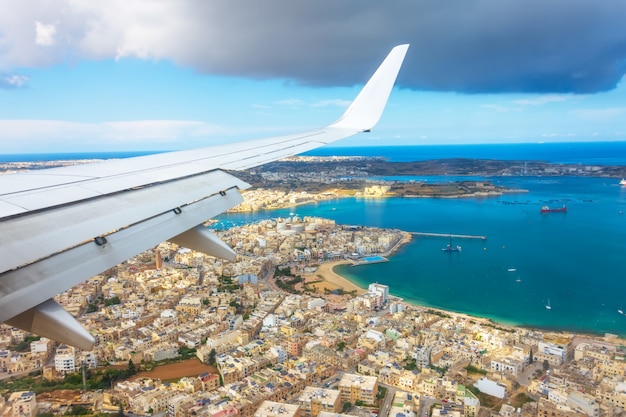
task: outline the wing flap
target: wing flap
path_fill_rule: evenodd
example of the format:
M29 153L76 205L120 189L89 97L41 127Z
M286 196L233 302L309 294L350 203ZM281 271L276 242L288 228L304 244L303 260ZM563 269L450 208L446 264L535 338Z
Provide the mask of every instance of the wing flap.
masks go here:
M168 240L173 243L193 250L199 252L222 259L225 259L234 262L236 257L236 253L216 236L216 235L203 226L198 226Z
M95 343L94 337L81 326L63 307L56 303L52 298L6 321L6 323L32 333L49 338L58 342L68 344L84 350L91 350Z

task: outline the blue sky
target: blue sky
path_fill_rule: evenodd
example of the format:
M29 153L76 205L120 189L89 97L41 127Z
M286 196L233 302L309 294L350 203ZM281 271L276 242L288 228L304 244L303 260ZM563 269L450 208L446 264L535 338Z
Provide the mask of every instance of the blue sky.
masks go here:
M242 1L178 2L132 0L84 3L71 0L30 1L4 0L0 6L0 153L123 150L176 150L295 132L328 124L340 116L388 51L398 43L412 44L383 117L373 133L337 142L337 146L368 145L626 140L626 32L622 29L626 16L626 3L609 0L597 3L575 0L502 2L498 0L433 2L391 1L381 5L354 0L299 3Z

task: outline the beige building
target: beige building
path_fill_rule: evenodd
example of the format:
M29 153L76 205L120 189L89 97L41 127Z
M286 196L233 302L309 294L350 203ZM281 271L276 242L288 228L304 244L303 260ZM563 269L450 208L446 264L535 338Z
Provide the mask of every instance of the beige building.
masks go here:
M583 413L590 417L598 417L600 413L599 405L595 399L592 395L580 392L574 391L569 393L566 404L576 411L582 412Z
M297 405L282 403L271 401L264 401L259 407L254 414L254 417L300 417L300 407Z
M349 402L354 404L358 401L371 405L375 404L377 393L378 395L378 381L376 377L372 376L364 376L356 374L350 374L346 373L340 381L338 387L341 393L341 398L343 402Z
M177 311L186 313L187 315L195 316L199 314L202 308L202 303L200 297L195 297L187 296L180 300L180 301L176 308Z
M581 413L577 412L566 406L560 405L555 404L551 402L544 398L540 398L537 405L537 417L580 417Z
M339 390L318 388L316 387L307 386L298 398L297 401L303 414L307 416L317 416L322 411L334 413L338 412L341 408L341 396Z
M38 405L36 401L35 393L28 391L23 391L19 392L15 392L10 395L8 402L11 407L9 415L13 417L33 417L37 415L38 411Z
M202 389L205 391L210 391L218 389L220 386L220 382L219 375L211 373L205 372L198 376L198 378L202 383Z

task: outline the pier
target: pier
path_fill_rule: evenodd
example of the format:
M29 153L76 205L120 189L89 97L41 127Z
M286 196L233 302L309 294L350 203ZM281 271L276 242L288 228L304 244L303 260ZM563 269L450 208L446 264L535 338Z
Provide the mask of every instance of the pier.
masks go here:
M487 238L486 236L472 235L457 234L443 233L437 233L417 232L410 232L411 234L416 236L431 237L439 237L465 239L477 239L485 241Z

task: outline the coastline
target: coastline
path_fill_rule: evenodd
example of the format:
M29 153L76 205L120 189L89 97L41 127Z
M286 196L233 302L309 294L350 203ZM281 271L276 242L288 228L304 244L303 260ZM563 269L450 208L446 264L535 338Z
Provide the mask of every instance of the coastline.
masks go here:
M567 336L576 336L592 338L600 338L604 340L610 339L614 337L623 338L623 336L609 333L599 333L580 331L574 331L566 329L536 326L499 320L497 318L465 312L450 310L425 304L420 304L395 295L390 291L390 297L413 308L428 310L466 320L478 322L482 324L496 328L501 327L508 331L508 328L512 329L517 328L532 330L539 330L555 334L559 334ZM342 287L346 291L356 290L358 295L364 294L368 290L359 286L348 278L337 273L334 269L336 266L350 264L350 261L343 260L323 264L324 268L320 267L313 275L318 274L324 276L324 282L315 283L316 286L322 284L322 288L327 288L332 291ZM346 301L346 299L334 299L333 301L337 302ZM344 295L335 297L348 297Z
M420 304L414 301L405 299L394 294L391 288L389 296L413 308L429 310L470 321L475 321L496 328L500 327L513 329L518 328L546 331L552 334L556 334L594 338L599 338L606 340L616 337L623 339L623 335L608 333L599 333L566 329L562 328L546 327L502 320L489 316L472 314L471 312L450 310L425 304ZM342 265L349 265L354 263L349 260L340 260L322 264L314 273L305 275L306 280L317 286L323 292L325 288L332 291L342 288L345 292L356 291L356 296L366 293L367 289L360 286L349 278L336 272L335 267ZM403 232L404 236L389 250L382 254L384 257L391 256L401 247L412 240L411 233ZM352 297L347 295L332 295L332 301L341 303ZM324 281L308 281L312 277L322 277Z
M528 314L505 315L500 316L497 309L490 311L483 308L473 309L470 303L460 303L456 305L440 304L438 298L412 299L410 289L397 287L389 281L391 295L402 298L404 303L414 308L425 309L431 309L456 315L465 315L473 320L483 319L493 324L509 327L543 330L551 332L562 332L578 334L584 334L596 337L609 333L622 337L626 337L626 332L616 327L622 324L613 325L611 314L618 314L608 307L603 311L599 307L594 312L600 320L604 320L601 326L574 319L576 311L568 316L566 320L551 318L563 313L567 308L571 309L570 305L564 304L555 308L552 312L550 317L546 316L544 305L540 298L548 296L542 293L547 293L553 289L533 293L531 300L535 302L535 309L530 309ZM349 295L343 296L336 294L324 294L330 291L334 291L340 288L347 292L358 291L357 294L362 294L371 282L381 282L375 277L367 273L368 267L362 272L354 267L339 267L339 265L352 265L352 261L325 263L319 270L306 274L308 288L316 292L331 303L337 302L336 308L341 308L341 304L353 297ZM335 209L335 203L321 205L319 210L316 205L310 209L298 211L298 216L322 216L331 212L327 217L337 217L337 223L355 222L356 217L351 215L346 216L343 210L343 206L350 206L353 200L337 199L336 211L330 211ZM483 244L477 245L475 256L470 257L471 243L463 254L468 262L482 257L486 250L482 247L488 247L490 256L499 259L500 253L504 254L506 239L501 242L494 240L490 240L488 245ZM526 218L533 219L533 212L529 212L523 207L519 208L513 205L500 206L488 200L498 213L509 213L522 215ZM527 285L532 285L532 279L539 273L528 268L524 272L523 284L510 284L516 286L515 290L525 290ZM401 250L394 253L393 247L388 253L393 253L390 258L395 265L396 256L402 259L407 257L402 254L411 249L406 246L397 245ZM540 182L539 191L546 191L546 195L553 198L553 182ZM582 214L584 210L591 211L592 205L581 200L577 212ZM498 288L508 285L510 280L497 280ZM425 207L429 209L433 207L438 208L442 203L436 203L436 197L433 203ZM402 231L403 223L393 225ZM508 261L499 266L506 268L510 266ZM498 289L494 287L488 287L497 293ZM540 200L545 197L539 195L536 199ZM564 180L559 179L560 188ZM434 244L436 253L440 250ZM513 252L507 249L506 255ZM428 214L434 215L438 213L436 212ZM426 262L420 258L419 262ZM536 227L545 228L545 225ZM409 227L403 230L411 230ZM495 253L496 248L499 253Z
M592 339L597 338L605 341L615 338L622 339L626 338L626 335L603 332L598 332L578 330L573 330L557 327L531 325L503 320L485 315L479 315L464 311L456 311L430 305L426 304L420 304L414 301L405 299L394 294L390 288L389 297L397 300L413 308L436 311L435 312L452 316L470 321L475 321L496 328L500 327L513 329L517 328L531 330L538 330L548 332L552 334L558 334L569 336L587 337ZM325 278L334 289L344 287L348 291L353 288L359 289L358 295L368 292L367 290L360 287L348 278L337 273L333 268L337 266L352 263L349 261L338 261L325 264L331 268Z

